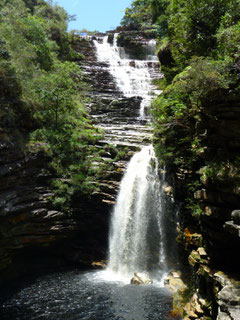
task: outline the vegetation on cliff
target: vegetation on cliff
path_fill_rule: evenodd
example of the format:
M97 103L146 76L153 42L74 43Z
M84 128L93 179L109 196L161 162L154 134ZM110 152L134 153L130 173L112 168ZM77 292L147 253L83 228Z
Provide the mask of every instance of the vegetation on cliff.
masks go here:
M126 10L122 23L126 27L142 28L153 25L158 32L158 54L161 64L161 69L165 76L161 84L164 91L153 103L153 112L155 124L155 144L158 155L161 160L184 171L193 173L196 177L191 179L197 186L189 186L190 193L188 198L193 199L193 192L201 183L197 171L204 172L209 176L219 176L217 171L226 171L229 166L236 167L239 161L235 153L225 145L214 148L210 133L211 129L206 126L215 116L213 111L215 107L222 100L233 99L239 95L239 41L240 35L239 14L240 2L236 0L229 1L203 0L199 2L186 0L177 1L173 0L135 0L130 8Z
M89 183L93 174L90 158L94 158L96 150L88 145L94 145L101 135L90 123L84 108L82 94L86 89L81 74L80 66L75 62L83 58L81 54L77 54L71 49L70 38L67 32L67 23L71 18L59 5L43 1L3 0L0 5L0 113L1 129L10 134L17 130L26 137L30 138L31 146L38 145L45 149L51 159L50 167L56 178L52 187L55 191L53 202L62 208L68 207L70 196L77 189L88 194L93 185Z

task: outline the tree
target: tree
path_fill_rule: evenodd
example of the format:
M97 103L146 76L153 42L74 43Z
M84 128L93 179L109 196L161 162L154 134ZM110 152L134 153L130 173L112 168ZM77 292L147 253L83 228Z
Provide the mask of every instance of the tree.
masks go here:
M224 0L171 0L170 7L170 20L169 25L170 35L176 56L184 55L184 58L188 59L194 55L201 56L208 56L216 46L216 39L215 34L220 25L223 16L229 7L229 3Z
M169 0L135 0L130 7L126 9L125 14L121 22L123 26L134 28L143 28L146 26L152 26L152 24L156 24L159 28L159 34L164 35L167 30L167 19L166 12L169 4Z
M66 122L66 116L71 114L75 107L74 96L76 94L76 90L78 78L79 77L75 76L80 74L80 69L75 63L67 62L63 63L59 62L54 65L53 70L49 73L44 73L40 78L35 80L35 83L33 89L35 92L38 108L35 117L42 122L58 129L60 121Z

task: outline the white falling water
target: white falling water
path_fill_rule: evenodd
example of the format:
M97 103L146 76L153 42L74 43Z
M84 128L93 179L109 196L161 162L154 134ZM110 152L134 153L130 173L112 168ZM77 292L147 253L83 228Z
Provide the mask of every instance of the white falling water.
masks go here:
M164 236L162 219L163 203L161 196L161 183L158 176L157 161L152 146L146 146L132 157L120 186L120 190L113 214L110 235L109 262L107 271L114 273L116 278L128 278L132 276L134 272L158 272L158 278L161 278L166 268L166 254L164 244Z
M165 272L167 271L167 263L165 246L166 238L164 224L165 201L162 190L163 181L160 181L158 173L157 160L152 146L144 146L142 150L133 156L129 163L125 174L121 183L116 205L112 214L109 244L109 261L107 269L103 276L110 280L121 280L129 282L134 272L148 272L157 282L162 280ZM153 90L157 93L152 83L152 77L148 69L153 67L157 59L155 55L156 45L155 40L150 40L145 46L146 60L136 60L130 59L123 48L117 46L117 33L114 37L113 45L109 44L107 36L103 38L103 42L95 40L98 61L106 63L110 72L114 78L118 87L126 97L138 96L142 97L142 102L140 108L140 118L143 120L145 107L149 106L153 96Z
M103 37L103 43L99 43L96 39L94 42L97 52L98 61L105 62L109 64L109 71L113 76L116 82L117 86L123 93L127 97L140 96L142 99L140 110L140 118L144 118L144 111L147 106L149 106L153 96L155 88L152 84L152 78L149 72L149 68L157 61L157 57L154 54L156 47L156 43L154 40L150 40L146 47L147 55L145 60L137 60L129 59L125 52L123 48L117 46L117 38L118 34L116 32L114 35L113 45L108 44L108 36Z

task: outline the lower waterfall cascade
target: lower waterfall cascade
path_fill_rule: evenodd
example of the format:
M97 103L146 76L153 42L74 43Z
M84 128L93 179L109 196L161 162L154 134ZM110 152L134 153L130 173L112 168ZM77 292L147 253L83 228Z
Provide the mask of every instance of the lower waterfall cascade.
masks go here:
M121 276L128 278L135 272L153 272L157 270L159 278L167 269L164 229L163 222L164 201L161 189L162 183L158 176L158 172L157 159L155 158L154 151L152 146L144 146L142 150L134 155L130 161L123 179L121 183L120 189L112 217L109 245L109 262L107 270Z

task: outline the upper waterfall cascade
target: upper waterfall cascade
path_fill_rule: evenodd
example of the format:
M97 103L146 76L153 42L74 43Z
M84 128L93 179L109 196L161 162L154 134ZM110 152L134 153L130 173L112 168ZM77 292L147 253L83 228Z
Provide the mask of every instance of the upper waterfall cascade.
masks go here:
M108 36L105 36L102 43L95 40L94 41L97 51L98 60L109 64L109 71L113 76L119 89L121 90L125 97L129 97L140 96L142 99L141 106L139 112L139 117L144 120L145 116L145 108L150 105L150 102L155 92L157 92L157 88L152 83L153 79L148 69L154 68L154 64L158 64L156 55L154 53L156 49L156 43L154 40L150 40L146 45L146 52L148 53L145 60L130 59L123 47L117 47L117 33L115 33L112 46L108 41Z

